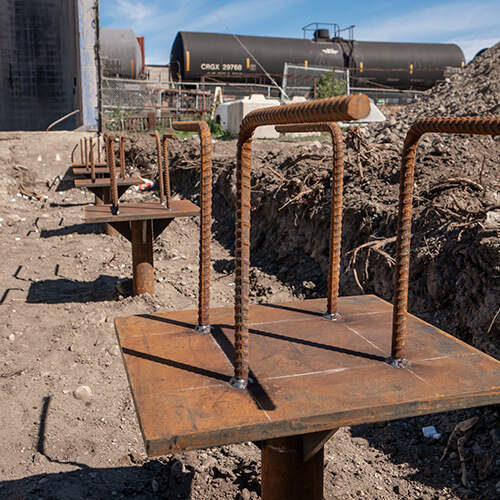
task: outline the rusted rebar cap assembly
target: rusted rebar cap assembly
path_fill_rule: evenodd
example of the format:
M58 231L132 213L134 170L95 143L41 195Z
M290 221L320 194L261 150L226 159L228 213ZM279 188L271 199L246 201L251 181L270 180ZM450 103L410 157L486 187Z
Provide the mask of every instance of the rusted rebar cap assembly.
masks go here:
M367 96L361 95L352 95L261 109L251 112L245 116L241 125L238 138L237 153L237 200L236 223L236 269L235 292L235 369L234 376L231 380L231 385L238 388L246 388L248 381L249 366L248 357L248 335L249 279L250 249L251 173L251 149L253 133L257 127L265 125L297 124L357 120L366 117L370 110L370 102Z

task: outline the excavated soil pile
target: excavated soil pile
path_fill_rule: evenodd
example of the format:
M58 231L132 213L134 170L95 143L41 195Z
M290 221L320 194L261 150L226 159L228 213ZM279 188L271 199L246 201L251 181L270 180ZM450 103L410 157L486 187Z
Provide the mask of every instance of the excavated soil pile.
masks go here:
M0 297L1 330L0 405L0 499L53 499L108 498L259 499L260 452L252 443L146 459L113 326L114 316L197 308L198 221L191 219L175 220L155 243L155 296L130 297L127 284L131 274L130 244L121 237L105 236L100 226L83 224L83 206L94 201L91 195L59 180L68 166L71 150L83 134L1 133L0 138L0 252L3 270ZM500 353L500 191L499 138L424 135L417 158L409 311L498 357ZM340 430L326 446L325 499L491 499L500 495L500 419L497 406ZM341 283L341 294L374 293L391 301L400 153L406 131L415 119L426 116L465 115L499 115L500 48L498 44L473 61L468 67L380 125L345 131L346 153ZM331 194L331 146L328 136L300 142L254 140L251 300L276 302L325 295ZM212 241L212 307L230 306L234 299L234 268L235 140L214 142L214 237ZM176 195L199 201L199 142L196 137L169 143L172 181ZM155 142L150 136L136 135L125 145L129 171L155 181ZM158 199L155 190L148 193L133 191L124 196L129 200ZM421 431L424 426L436 426L438 435L427 439Z

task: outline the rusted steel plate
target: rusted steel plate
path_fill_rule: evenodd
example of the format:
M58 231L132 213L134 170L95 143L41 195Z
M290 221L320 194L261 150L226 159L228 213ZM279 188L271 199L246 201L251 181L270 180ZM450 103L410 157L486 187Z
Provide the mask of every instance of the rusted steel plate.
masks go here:
M408 322L407 353L412 366L402 369L386 364L391 345L392 305L374 296L357 296L340 298L339 312L344 320L333 322L322 318L326 305L326 299L319 299L281 304L251 305L249 311L249 353L251 382L246 390L231 388L229 381L233 373L234 345L234 311L232 307L211 310L212 334L196 334L197 310L116 318L115 323L148 455L155 455L246 441L254 441L331 429L337 427L385 420L500 402L500 362L411 315Z
M72 167L72 174L76 176L90 176L91 174L91 170L84 167ZM104 164L103 166L95 167L95 173L96 175L100 175L104 174L109 175L109 170Z
M85 223L110 222L157 219L169 219L181 216L197 216L200 212L200 207L187 200L172 200L170 210L161 205L157 202L125 203L121 203L119 207L120 211L119 214L114 215L112 211L113 205L97 205L85 207Z
M92 181L88 179L75 179L74 182L75 187L83 188L84 187L90 188L95 187L108 187L111 185L110 178L98 178ZM118 186L129 186L143 184L143 179L134 177L129 177L124 179L120 178L116 179Z
M71 164L72 167L81 168L82 168L87 171L90 172L90 164L89 162L89 166L87 169L85 163L77 162ZM106 162L95 162L95 167L106 167Z

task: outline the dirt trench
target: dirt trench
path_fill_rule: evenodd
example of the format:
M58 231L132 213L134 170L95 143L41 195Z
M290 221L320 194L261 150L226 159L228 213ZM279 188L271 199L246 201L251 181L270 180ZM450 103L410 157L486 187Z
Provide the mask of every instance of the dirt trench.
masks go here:
M436 149L443 148L443 142L430 140L422 147L423 165L417 174L413 224L409 304L410 312L470 343L494 356L500 356L500 322L494 318L500 307L500 218L498 210L490 210L499 194L500 166L492 161L488 172L484 172L484 152L489 144L491 157L500 149L499 142L488 137L469 139L468 150L477 152L468 165L460 163L460 142L451 140L450 150L453 164L445 157L446 170L438 168L443 162L442 155L435 154ZM326 296L331 208L331 145L326 137L312 143L273 143L255 140L253 162L251 231L251 263L292 287L299 298ZM348 148L345 175L340 294L347 295L372 293L392 302L399 173L398 147L378 149L376 164L365 151L365 166L359 167L356 152ZM214 232L219 241L230 249L234 247L235 181L235 141L218 142L215 147L213 198ZM171 163L172 183L181 194L197 201L197 140L189 149L174 148ZM472 179L477 179L483 161L481 190Z

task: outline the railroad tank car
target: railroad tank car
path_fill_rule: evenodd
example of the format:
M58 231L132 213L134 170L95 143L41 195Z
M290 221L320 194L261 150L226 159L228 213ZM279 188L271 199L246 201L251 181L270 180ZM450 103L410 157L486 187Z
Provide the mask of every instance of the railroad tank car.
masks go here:
M355 41L338 38L331 39L327 30L317 30L314 40L270 37L261 37L238 35L240 40L270 74L275 77L282 74L285 62L312 66L351 68L351 76L355 79L353 85L359 87L367 83L401 89L427 89L445 77L445 67L459 68L464 66L465 60L462 50L454 44L377 42ZM174 79L186 81L198 81L205 75L211 75L222 79L231 77L231 81L246 81L250 76L264 73L253 58L242 47L232 35L213 33L179 32L174 41L171 52L170 67Z
M101 59L104 77L116 77L136 79L139 78L144 69L144 59L141 45L133 30L129 29L100 29Z

